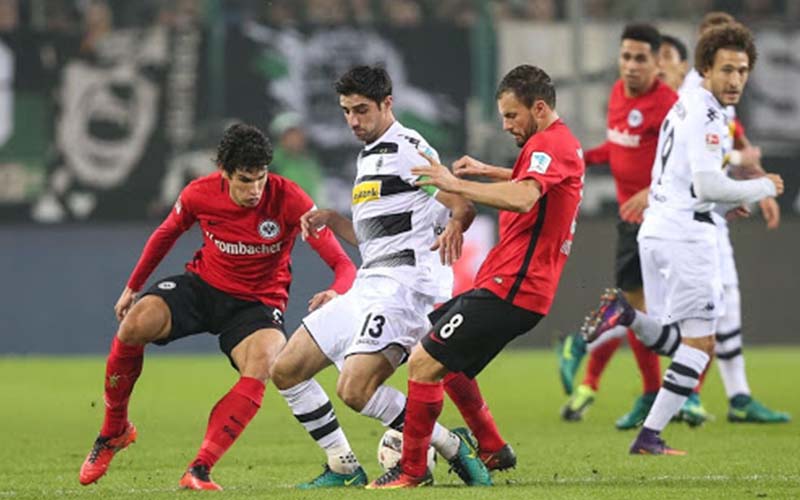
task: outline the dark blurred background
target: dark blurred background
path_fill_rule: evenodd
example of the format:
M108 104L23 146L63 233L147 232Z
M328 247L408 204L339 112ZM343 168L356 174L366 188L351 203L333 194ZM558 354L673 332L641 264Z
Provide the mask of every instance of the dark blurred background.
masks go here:
M265 129L277 149L271 170L298 181L320 205L348 211L358 143L343 122L331 82L355 64L384 64L393 78L397 119L422 133L448 162L467 153L492 163L510 165L519 151L499 126L494 98L495 85L506 71L519 63L542 66L556 80L559 112L588 149L604 140L607 93L616 76L619 36L626 21L649 21L693 47L698 20L709 10L726 10L755 31L760 57L738 112L752 141L763 148L765 168L782 174L786 182L781 228L768 232L759 216L731 225L743 293L744 321L748 342L797 343L790 299L800 296L796 267L800 237L800 94L800 2L789 0L138 0L0 0L0 282L0 353L104 353L116 327L112 309L150 231L156 227L188 180L214 170L211 156L223 129L237 119ZM535 334L520 340L517 345L548 345L555 333L573 330L612 278L616 207L613 183L604 166L589 170L576 241L552 312ZM312 293L327 286L331 277L317 257L300 242L294 254L295 279L287 318L290 330L296 326ZM153 276L176 273L200 241L199 233L189 232ZM480 252L492 243L495 213L487 212L470 240ZM214 350L217 343L200 337L167 350Z

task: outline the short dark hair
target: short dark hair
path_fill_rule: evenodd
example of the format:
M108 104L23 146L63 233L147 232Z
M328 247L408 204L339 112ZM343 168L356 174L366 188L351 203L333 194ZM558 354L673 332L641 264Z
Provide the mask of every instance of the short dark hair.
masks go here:
M536 100L542 100L549 106L554 109L556 104L556 94L554 86L550 77L543 69L532 65L519 65L507 73L503 78L498 87L496 94L497 100L506 92L511 91L526 107L530 108Z
M752 70L758 57L752 32L742 24L734 22L710 28L701 35L695 50L695 68L702 75L707 70L713 66L717 51L724 49L747 53L748 58L748 68Z
M722 11L712 11L704 15L698 27L699 32L702 33L707 29L713 27L732 23L736 22L735 18L731 15Z
M217 148L215 163L228 174L233 174L236 170L251 171L256 171L264 169L271 163L273 155L273 149L269 140L258 128L238 122L225 130Z
M686 46L683 41L676 37L668 34L662 34L661 37L662 45L667 44L672 46L678 51L679 55L681 61L686 61L688 57L688 51Z
M352 68L339 78L335 83L335 89L338 94L343 95L347 95L358 94L366 97L380 105L386 97L392 95L392 84L391 79L387 71L383 67L362 65Z
M652 52L657 53L661 43L661 36L658 30L650 24L641 23L639 24L632 24L626 25L620 39L621 41L627 39L647 43L650 45Z

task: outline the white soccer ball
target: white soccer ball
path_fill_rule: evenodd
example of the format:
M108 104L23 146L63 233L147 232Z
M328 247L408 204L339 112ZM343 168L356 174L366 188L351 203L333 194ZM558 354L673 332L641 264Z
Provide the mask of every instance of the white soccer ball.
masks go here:
M402 447L403 433L393 429L388 429L381 438L378 447L377 454L378 462L383 470L387 471L396 465L400 460L402 452ZM432 472L436 464L436 451L431 445L428 450L428 469Z

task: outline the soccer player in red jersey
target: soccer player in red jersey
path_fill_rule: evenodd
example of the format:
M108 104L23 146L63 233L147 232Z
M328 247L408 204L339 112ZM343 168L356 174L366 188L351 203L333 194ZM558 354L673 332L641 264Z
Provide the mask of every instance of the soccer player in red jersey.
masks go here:
M105 474L115 453L134 442L138 432L127 416L129 397L142 369L145 344L163 345L187 336L209 331L218 337L219 345L241 377L212 409L202 446L180 481L180 487L198 490L220 490L208 472L241 434L261 405L271 365L285 343L283 320L291 278L290 255L300 227L300 217L315 205L296 183L267 172L273 151L269 141L257 128L237 123L226 130L217 150L216 163L220 171L193 181L182 192L170 214L152 234L114 309L120 323L107 360L105 383L105 418L99 434L79 473L80 484L93 484ZM330 231L323 230L320 237L308 242L336 274L331 288L315 295L308 306L313 309L349 288L355 276L355 267ZM137 293L177 239L197 222L200 226L205 242L186 265L186 273L159 280L136 302Z
M586 165L609 164L616 185L619 210L615 272L616 287L623 290L628 301L643 311L645 304L638 246L636 239L647 201L652 168L661 123L671 107L678 98L676 92L657 78L659 73L658 59L661 37L656 28L645 24L627 25L622 33L619 55L620 79L613 85L609 98L607 118L607 140L601 145L586 152ZM571 397L561 411L562 419L576 422L593 401L604 369L619 346L626 332L643 380L643 394L637 399L631 411L616 421L618 429L629 429L641 425L660 387L660 366L658 355L649 350L626 328L620 327L607 333L588 347L579 333L566 336L558 352L561 381L565 390ZM583 382L573 391L573 379L587 348L591 352Z
M505 130L514 136L522 150L512 171L494 172L497 182L483 183L460 179L431 157L429 166L412 168L414 175L429 176L418 181L417 185L432 185L444 191L458 194L472 201L499 209L499 243L491 250L475 278L475 288L453 298L431 314L432 329L414 349L410 357L407 405L404 428L402 458L399 464L369 485L371 489L409 488L429 482L426 455L435 422L442 410L444 389L442 380L449 373L461 372L472 379L514 338L531 330L549 310L564 265L571 248L583 185L584 165L581 146L555 111L556 96L552 81L542 69L527 64L512 69L502 80L497 91L498 106Z

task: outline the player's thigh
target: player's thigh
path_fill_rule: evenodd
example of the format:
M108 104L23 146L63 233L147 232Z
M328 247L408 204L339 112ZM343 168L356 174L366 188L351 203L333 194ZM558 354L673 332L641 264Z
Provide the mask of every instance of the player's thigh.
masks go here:
M212 289L207 302L210 311L207 321L207 330L211 333L217 335L220 349L229 359L232 366L244 376L245 367L241 362L252 362L247 371L259 374L256 378L267 380L270 368L263 365L267 360L267 356L277 348L278 352L285 343L285 336L282 311L276 307L259 302L239 299L217 289ZM244 343L248 346L238 351L241 355L237 360L232 353ZM267 330L281 334L264 336L261 332ZM268 351L262 350L269 341L273 349ZM252 336L259 338L253 342ZM260 356L260 361L255 360Z
M346 294L339 296L304 318L303 325L324 354L341 370L347 357L359 354L381 353L396 367L404 361L411 349L426 332L429 326L426 315L431 311L434 301L433 297L417 293L393 279L381 276L370 276L358 279Z
M143 297L135 304L124 318L118 329L117 336L123 343L131 345L142 345L167 338L172 328L172 318L170 310L166 302L160 297L152 295Z
M422 345L427 353L452 372L462 372L471 377L475 376L513 339L532 330L543 316L518 307L500 298L487 290L479 289L460 294L433 326L430 333L422 339ZM410 368L413 372L417 368L413 362Z
M660 240L649 238L643 238L639 243L640 248L641 268L643 280L643 298L647 306L647 311L649 315L664 322L665 303L667 296L665 276L666 270L665 263L661 256L665 240Z
M357 354L346 357L337 384L337 394L350 407L360 411L366 404L380 385L384 383L395 371L395 366L390 359L381 352L375 353Z
M723 335L728 335L732 333L740 331L742 327L741 310L741 297L738 284L727 284L723 286L723 298L725 306L724 313L717 321L717 333Z
M282 390L290 388L299 383L310 379L320 371L331 364L331 360L326 356L304 326L300 326L291 336L286 345L280 352L271 369L271 377L275 386Z
M209 310L206 306L211 287L194 274L187 273L182 275L169 276L160 280L147 290L128 315L135 312L140 304L148 306L147 312L142 313L148 321L152 320L156 324L159 331L150 341L158 345L165 345L175 340L207 331ZM152 332L153 324L143 327ZM127 327L123 324L121 328Z
M664 324L671 324L685 319L692 318L716 321L724 308L719 270L719 256L717 252L716 242L696 241L689 242L681 241L672 241L664 247L663 258L666 262L666 297L664 315Z
M360 354L381 353L395 368L405 361L412 349L429 330L430 324L427 318L435 303L435 297L418 292L388 277L371 276L358 291L358 301L355 315L357 319L350 343L345 354L347 358Z
M736 267L734 251L730 238L728 226L723 219L718 225L717 240L717 244L719 251L719 258L720 274L722 283L724 287L733 286L739 286L738 273Z
M241 341L232 349L230 357L242 376L255 378L264 382L269 378L270 371L279 353L286 343L284 331L273 328L262 328L249 335Z

